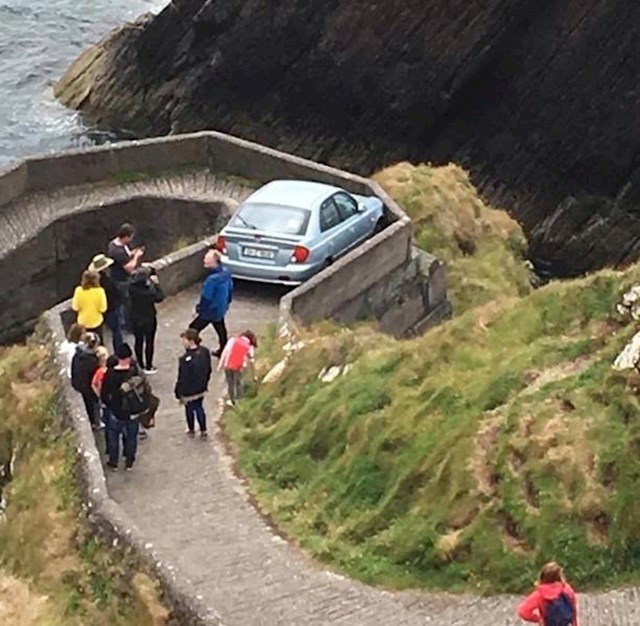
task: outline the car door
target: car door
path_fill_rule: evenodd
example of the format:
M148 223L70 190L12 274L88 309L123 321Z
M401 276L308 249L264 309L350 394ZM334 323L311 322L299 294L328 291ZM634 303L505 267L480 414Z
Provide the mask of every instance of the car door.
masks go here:
M333 259L340 255L342 247L342 234L341 227L342 223L338 209L332 198L328 198L321 204L319 215L319 222L322 245L324 249L325 259Z
M336 192L332 197L337 207L341 221L341 237L340 241L343 253L348 251L366 236L365 229L366 225L362 219L362 214L359 210L357 202L353 197L344 192Z

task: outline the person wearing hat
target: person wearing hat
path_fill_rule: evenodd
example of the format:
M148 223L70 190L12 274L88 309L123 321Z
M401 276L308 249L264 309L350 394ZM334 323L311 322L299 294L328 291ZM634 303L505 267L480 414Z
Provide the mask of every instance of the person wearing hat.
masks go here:
M87 270L99 273L100 281L100 285L106 293L107 307L104 313L104 320L111 333L112 337L113 350L116 351L123 341L123 331L121 327L118 312L118 308L121 304L121 296L111 276L111 267L115 261L104 254L99 254L94 256Z

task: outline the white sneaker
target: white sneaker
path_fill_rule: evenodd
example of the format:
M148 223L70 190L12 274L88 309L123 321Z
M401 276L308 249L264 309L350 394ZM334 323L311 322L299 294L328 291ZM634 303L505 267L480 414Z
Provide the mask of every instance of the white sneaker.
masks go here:
M228 406L234 406L234 402L232 400L228 399L227 399L225 403L227 407Z
M153 375L157 373L157 368L151 368L149 369L143 369L143 372L147 375Z

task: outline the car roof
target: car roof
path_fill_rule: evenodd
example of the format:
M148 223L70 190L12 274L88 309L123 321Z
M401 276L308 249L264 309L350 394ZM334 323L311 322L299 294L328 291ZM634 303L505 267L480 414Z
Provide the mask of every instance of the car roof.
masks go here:
M341 188L319 182L296 180L276 180L268 183L256 191L247 199L245 203L260 203L311 209L318 205L326 198L338 191L343 191Z

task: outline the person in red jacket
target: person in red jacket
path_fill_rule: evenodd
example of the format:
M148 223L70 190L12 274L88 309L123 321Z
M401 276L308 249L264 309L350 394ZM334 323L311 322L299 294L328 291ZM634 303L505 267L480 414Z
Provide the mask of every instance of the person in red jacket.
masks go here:
M562 568L556 562L550 562L542 567L536 589L518 606L518 614L521 619L544 626L578 626L577 605L576 593L565 580Z

